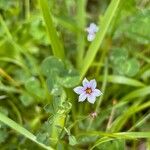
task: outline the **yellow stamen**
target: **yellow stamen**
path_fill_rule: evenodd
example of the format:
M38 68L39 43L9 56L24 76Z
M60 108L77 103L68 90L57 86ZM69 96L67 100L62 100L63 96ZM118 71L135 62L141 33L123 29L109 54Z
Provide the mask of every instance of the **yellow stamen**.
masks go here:
M92 89L90 88L88 88L85 90L87 94L91 94L92 93Z

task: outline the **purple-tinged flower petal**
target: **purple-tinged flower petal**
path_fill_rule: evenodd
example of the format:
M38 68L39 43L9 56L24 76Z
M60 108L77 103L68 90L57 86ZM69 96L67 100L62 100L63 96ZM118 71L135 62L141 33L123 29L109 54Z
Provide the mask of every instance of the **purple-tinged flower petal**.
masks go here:
M97 97L101 95L102 95L102 93L99 89L95 89L93 92L93 95Z
M89 33L87 37L88 42L89 41L93 41L95 37L95 34L91 34Z
M82 83L85 88L88 86L89 82L85 77Z
M80 94L84 93L83 92L83 87L81 86L79 86L73 89L75 93Z
M96 87L97 85L97 84L95 79L91 80L90 80L89 84L93 91Z
M79 102L83 102L87 97L86 93L82 93L79 97Z
M98 28L96 24L95 23L91 23L89 29L90 27L90 32L93 32L91 33L96 32L98 31Z
M92 94L90 95L88 95L87 99L90 103L94 104L95 100L96 102L96 97Z

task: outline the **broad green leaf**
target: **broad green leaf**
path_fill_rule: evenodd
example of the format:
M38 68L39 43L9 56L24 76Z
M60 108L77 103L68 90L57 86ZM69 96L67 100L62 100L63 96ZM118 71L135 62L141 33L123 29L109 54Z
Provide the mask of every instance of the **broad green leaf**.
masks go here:
M48 90L50 93L51 94L57 96L59 96L64 92L62 87L61 86L57 81L57 80L50 77L48 77L48 79L46 81L48 89Z
M25 87L27 91L31 94L33 94L33 96L37 96L40 100L45 98L45 93L44 89L41 88L40 85L41 87L39 80L37 80L37 79L33 77L29 79L25 82Z
M47 36L45 36L45 30L43 22L42 22L40 17L38 16L34 17L30 20L29 24L30 22L30 29L29 30L30 34L33 38L35 40L39 43L43 44L48 45L48 41L49 43Z
M23 105L27 107L33 104L35 101L33 97L27 93L23 93L20 97L20 99Z
M150 40L150 30L149 26L150 22L150 11L149 9L145 10L147 9L140 11L136 14L135 15L128 18L129 21L128 22L126 18L125 20L126 21L122 23L118 29L117 33L116 31L116 36L121 36L123 34L127 37L142 44L149 44Z
M42 72L45 76L49 77L51 74L52 73L60 74L60 73L64 71L64 65L62 61L60 60L62 59L59 59L53 56L49 56L51 57L48 57L43 61L41 66ZM53 77L55 78L55 74Z
M142 79L147 80L149 77L150 79L150 69L147 70L141 75Z
M59 107L61 104L61 98L56 96L54 97L53 98L52 103L48 104L44 107L44 110L48 113L56 114L58 111Z
M79 76L65 76L67 77L60 78L59 77L58 82L63 86L67 88L70 88L75 86L79 84L80 78Z
M127 62L128 60L123 59L125 58L116 58L114 68L113 68L116 73L117 71L117 74L124 75L127 69Z
M110 57L111 61L115 62L113 63L117 65L118 63L117 59L126 60L128 57L128 51L126 49L122 48L116 48L112 49L112 53L111 51Z
M125 63L126 69L125 73L127 76L131 76L131 77L137 74L140 68L140 64L139 64L138 60L137 60L134 58L130 59L129 59L126 64Z
M79 73L70 65L72 64L67 64L66 62L65 66L66 64L66 69L60 77L59 75L58 82L59 83L63 86L67 88L70 88L75 86L79 84L80 82L80 78Z
M49 77L48 77L46 81L48 89L49 93L50 92L55 88L56 82L55 78L51 78L53 77L51 76Z
M37 88L41 87L40 86L40 83L36 78L32 77L26 81L25 86L26 89L32 92L33 91Z
M77 144L77 142L76 138L72 135L70 135L69 138L69 144L73 146Z

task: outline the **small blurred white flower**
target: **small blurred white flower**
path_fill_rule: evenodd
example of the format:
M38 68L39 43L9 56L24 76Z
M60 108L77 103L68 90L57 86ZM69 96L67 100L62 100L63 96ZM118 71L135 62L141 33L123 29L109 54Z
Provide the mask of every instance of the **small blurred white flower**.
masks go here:
M79 86L75 88L74 87L74 92L80 95L79 98L79 102L81 102L85 101L86 97L87 99L90 103L94 104L95 100L96 102L96 97L100 96L102 93L99 89L96 89L96 86L97 84L95 79L89 81L85 78L82 83L83 85L84 86Z
M99 29L96 24L92 23L91 23L89 27L86 28L86 30L88 33L87 40L89 41L93 41L95 37L96 33L96 31L97 33Z

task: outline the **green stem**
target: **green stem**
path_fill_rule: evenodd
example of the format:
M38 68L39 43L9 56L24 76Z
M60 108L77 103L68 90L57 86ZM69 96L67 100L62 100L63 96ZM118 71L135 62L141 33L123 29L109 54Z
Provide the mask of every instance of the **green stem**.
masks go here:
M104 79L102 85L102 91L103 95L101 95L101 97L99 99L95 109L95 112L99 112L98 109L100 109L100 106L102 102L103 98L103 96L105 92L107 82L108 68L108 64L106 60L105 66L104 75ZM91 119L89 123L89 125L87 129L88 130L89 130L93 122L93 119Z

